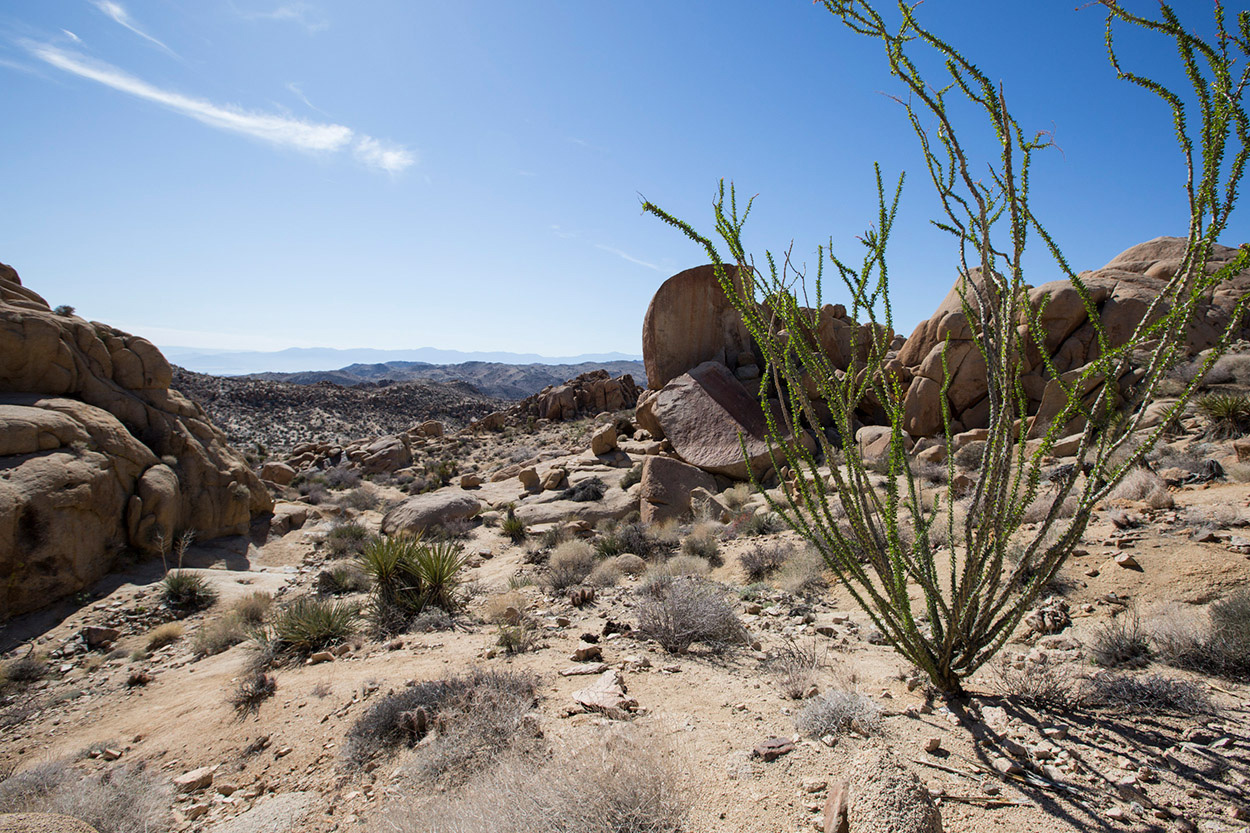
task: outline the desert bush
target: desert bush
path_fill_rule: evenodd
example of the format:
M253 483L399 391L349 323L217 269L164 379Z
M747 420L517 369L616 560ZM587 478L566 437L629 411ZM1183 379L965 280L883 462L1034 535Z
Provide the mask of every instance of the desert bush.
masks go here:
M614 529L601 535L595 542L596 550L603 556L614 556L626 553L630 553L649 559L671 551L672 545L642 522L620 524Z
M205 622L195 634L193 642L193 652L197 657L211 656L221 653L233 646L244 642L248 637L246 624L238 614L228 613L221 617Z
M523 617L515 624L499 624L496 643L505 653L510 656L528 652L537 648L540 643L540 637L535 623L528 617Z
M759 582L770 576L783 567L786 562L796 549L792 544L785 542L775 543L757 543L749 550L739 555L739 562L749 582Z
M251 670L238 680L228 699L238 715L242 717L257 712L264 701L273 696L277 687L276 680L273 675L260 670Z
M551 555L548 561L546 577L546 585L552 591L557 593L584 582L596 566L596 557L594 549L586 542L578 540L571 540L559 545Z
M1151 656L1150 639L1136 612L1128 612L1114 618L1100 626L1095 632L1089 648L1091 660L1096 664L1108 668L1134 668L1143 667L1149 663Z
M1136 675L1100 673L1085 681L1083 699L1086 705L1150 713L1163 712L1190 715L1212 714L1214 710L1212 702L1205 689L1193 682L1173 679L1157 674Z
M586 746L541 764L526 756L511 755L470 781L463 791L447 795L417 809L397 806L385 820L396 833L590 833L678 833L688 829L687 820L693 796L687 785L689 780L677 763L675 753L662 741L628 729L600 736Z
M317 592L324 595L340 595L368 591L371 585L368 577L358 563L346 562L347 563L332 564L318 574L316 582Z
M336 503L342 507L362 511L377 509L381 504L381 498L370 488L364 485L345 491L336 499Z
M346 755L354 763L364 763L383 751L417 743L432 731L452 736L443 751L455 758L457 747L461 761L470 761L480 755L499 753L506 745L507 727L515 729L520 717L534 708L536 695L536 679L531 675L519 672L474 669L465 675L423 682L383 696L365 711L348 732Z
M616 585L621 581L622 571L615 558L600 559L591 572L583 582L593 587L611 587Z
M720 543L714 531L704 528L697 527L688 535L682 539L681 548L681 554L696 557L704 560L712 566L718 566L723 563L720 553Z
M168 571L161 584L161 595L164 602L177 614L185 616L211 607L217 601L217 593L203 576L196 573L180 569L176 569Z
M855 692L840 690L832 690L806 701L794 718L795 727L802 735L812 738L821 738L827 735L841 736L852 731L863 735L877 735L882 731L881 710L878 704L870 698Z
M70 317L74 315L76 311L74 306L63 304L53 308L53 314L62 317Z
M482 610L483 619L490 624L506 623L514 623L526 608L525 596L515 589L503 593L499 593L488 596ZM511 611L515 611L515 615Z
M509 505L500 526L502 534L507 537L515 544L520 543L525 540L528 534L524 523L516 514L513 506Z
M50 669L46 662L40 657L31 653L5 663L0 670L0 682L11 685L23 685L36 682L46 677Z
M648 571L648 582L662 582L669 578L683 576L704 576L711 572L711 566L707 560L698 556L682 554L671 557L663 561L652 565Z
M789 637L775 656L768 662L768 669L785 697L796 700L803 699L817 683L819 669L824 663L823 655L815 641L803 644Z
M795 596L806 598L820 593L828 587L826 576L827 565L818 550L809 546L804 548L790 557L776 575L775 582L779 588Z
M1054 494L1039 494L1028 506L1022 516L1022 523L1043 523L1055 505ZM1079 507L1079 502L1075 496L1069 495L1057 505L1056 519L1068 519L1074 516ZM1165 486L1162 494L1167 495Z
M1085 703L1081 677L1070 665L1044 661L1038 662L1020 658L1009 660L1001 658L992 664L994 685L1002 696L1018 703L1049 711L1063 711L1079 707Z
M472 536L473 531L479 523L476 519L466 518L456 518L447 520L439 524L434 525L427 528L424 537L429 541L449 542L466 540Z
M355 635L360 612L358 605L334 600L328 600L313 596L301 596L279 609L263 638L276 654L307 655L343 643Z
M560 498L577 502L592 502L601 500L606 492L607 487L600 477L595 476L582 481L560 493Z
M272 596L268 592L260 591L255 591L237 599L229 609L236 614L245 625L257 625L262 623L272 604Z
M1207 622L1197 625L1186 623L1174 623L1171 628L1155 630L1153 640L1160 658L1173 666L1243 681L1250 680L1250 590L1242 589L1209 606Z
M339 466L325 470L323 477L324 483L329 489L337 491L356 488L360 486L362 481L361 475L357 469Z
M743 228L752 204L737 205L735 189L721 187L713 208L719 244L649 201L643 207L702 247L760 355L780 379L759 393L778 402L767 427L777 469L788 468L794 476L777 508L789 526L815 545L889 643L945 693L960 693L965 678L993 657L1048 586L1084 533L1092 510L1145 453L1194 394L1196 382L1186 387L1128 460L1114 467L1109 461L1138 431L1159 384L1183 351L1187 329L1206 293L1250 264L1250 248L1208 275L1205 262L1212 245L1228 227L1250 151L1243 139L1248 117L1243 92L1250 39L1226 34L1244 29L1244 19L1215 4L1211 39L1165 4L1156 20L1127 11L1119 0L1103 0L1107 53L1118 76L1157 95L1170 109L1188 175L1181 185L1191 214L1181 268L1162 283L1131 333L1108 334L1079 274L1072 270L1028 198L1035 154L1052 146L1047 134L1026 131L1007 108L1002 84L921 23L925 4L892 3L888 20L871 0L824 0L823 6L855 35L880 41L890 71L903 88L895 95L915 132L943 214L933 221L951 235L962 278L956 289L970 339L985 361L987 436L964 527L947 552L927 535L942 517L919 506L904 437L909 419L899 375L888 365L894 324L886 259L904 181L889 189L877 168L877 211L871 228L858 239L865 248L848 258L821 247L812 270L786 256L753 257L744 246ZM1040 346L1048 335L1042 313L1027 291L1029 241L1038 241L1084 300L1095 337L1108 348L1076 372L1064 375ZM1039 487L1046 457L1074 421L1081 425L1076 464L1055 493L1056 502L1076 494L1079 506L1071 518L1032 528L1019 563L1032 571L1028 582L1000 569ZM843 375L823 350L807 297L820 297L825 258L848 295L853 350L864 369ZM1187 98L1120 62L1123 29L1148 30L1174 44L1193 95ZM851 438L864 399L873 400L892 439L885 452L889 474L878 484L856 443L845 443L842 466L821 470L835 450L830 435ZM1046 376L1059 384L1058 413L1036 428L1040 441L1026 453L1019 445L1028 402L1018 392L1039 351ZM822 424L833 430L811 432L819 446L814 452L790 440L805 427ZM1225 351L1237 324L1232 323L1204 358L1204 371ZM824 509L833 496L847 510L846 534ZM1133 370L1142 371L1123 402L1114 383ZM911 596L920 590L926 617L913 617ZM940 423L948 436L953 415L943 404ZM1000 142L989 148L970 131L984 131ZM1239 298L1232 322L1239 322L1250 298ZM914 545L902 540L902 528L916 532Z
M355 522L349 522L334 526L327 534L325 539L327 549L332 557L342 557L358 555L370 540L372 536L362 524Z
M782 518L774 512L760 510L732 523L730 528L733 535L746 536L761 536L779 532L786 527Z
M185 631L181 624L174 622L169 622L154 628L147 634L146 645L147 650L152 651L171 644L181 639Z
M752 495L752 488L750 483L738 483L717 495L720 502L733 513L740 513Z
M167 779L140 766L117 766L92 775L83 775L62 761L38 765L0 781L0 813L50 813L67 815L79 819L102 833L144 833L168 829L171 797Z
M721 651L745 641L745 630L721 590L708 582L692 577L676 577L653 583L642 592L637 611L639 633L646 638L654 639L669 653L686 653L693 644L700 643L715 651Z
M1151 508L1167 508L1172 506L1174 501L1167 489L1166 483L1155 473L1143 467L1131 470L1110 493L1108 498L1146 502Z
M1222 440L1244 436L1250 429L1250 397L1242 394L1215 393L1204 396L1196 402L1197 409L1206 422L1206 438L1213 440Z

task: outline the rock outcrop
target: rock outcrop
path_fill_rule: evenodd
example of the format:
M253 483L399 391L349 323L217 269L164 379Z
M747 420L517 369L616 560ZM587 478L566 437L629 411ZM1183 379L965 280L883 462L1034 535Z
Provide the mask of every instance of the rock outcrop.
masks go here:
M943 354L951 379L947 394L956 432L986 426L988 412L985 362L972 341L972 327L962 309L958 280L932 317L918 325L898 353L897 360L911 380L906 394L904 428L914 436L932 436L942 431L940 391L943 377ZM1127 249L1101 269L1080 274L1112 348L1124 344L1180 264L1186 239L1163 237ZM1069 279L1046 283L1029 290L1030 303L1041 312L1041 323L1046 334L1043 347L1060 373L1076 375L1099 356L1100 347L1085 304ZM1192 354L1213 346L1229 323L1236 301L1250 289L1250 272L1244 272L1219 285L1204 301L1188 330L1186 349ZM1046 369L1036 345L1026 344L1023 384L1030 414L1038 415L1035 424L1041 426L1059 411L1061 393L1058 384L1046 378ZM1210 274L1235 257L1238 250L1216 245L1206 268ZM967 279L976 286L981 282L976 272Z
M558 386L550 386L504 410L493 412L474 422L469 428L476 431L497 430L512 422L523 422L527 419L546 419L552 421L565 421L596 414L634 408L638 400L639 390L631 375L627 374L613 378L606 369L585 373Z
M22 285L14 269L0 266L0 617L28 611L87 586L108 571L115 555L124 548L153 555L187 529L204 538L247 532L253 516L273 509L268 491L197 405L170 388L171 367L152 343L99 323L54 313L39 295Z

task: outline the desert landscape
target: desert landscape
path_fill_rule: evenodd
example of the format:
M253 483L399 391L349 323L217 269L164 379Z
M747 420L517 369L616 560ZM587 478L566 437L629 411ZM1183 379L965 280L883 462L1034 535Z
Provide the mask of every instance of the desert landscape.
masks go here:
M1250 14L1215 3L1206 19L1099 0L1066 17L1038 4L865 2L674 4L347 4L286 0L145 4L92 0L0 12L0 67L15 118L0 138L11 188L0 262L0 833L1076 833L1250 832L1250 242L1236 204L1250 158ZM710 217L691 218L691 184L718 180ZM973 63L983 55L1016 76L1010 84ZM723 178L724 167L764 185L760 193ZM790 242L759 250L755 234ZM831 31L807 24L813 4Z
M744 391L760 370L732 307L717 303L715 270L700 266L662 284L643 325L647 387L597 371L472 418L468 407L494 404L471 391L452 407L432 398L404 431L340 442L283 442L297 424L270 425L261 459L232 450L199 403L165 386L180 376L144 341L51 309L9 269L0 284L8 344L3 365L5 602L0 809L69 814L108 830L701 830L1240 830L1250 812L1250 689L1245 680L1250 567L1250 413L1250 344L1238 340L1205 378L1201 394L1144 461L1097 507L1079 546L993 662L969 678L964 697L946 698L884 638L816 551L769 507L784 499L784 484L765 456L743 460L738 434L751 435L757 400L726 397L723 376ZM1085 279L1129 312L1185 241L1162 238L1131 249ZM976 476L984 428L957 431L949 444L916 435L910 454L927 489ZM944 340L948 308L890 347L907 367ZM1203 310L1215 333L1250 276L1242 271ZM394 576L409 559L430 559L420 601ZM1084 309L1054 327L1060 355L1082 339ZM821 310L832 356L851 330L838 308ZM854 442L867 462L882 456L881 430L865 425ZM1206 348L1193 351L1169 376L1178 391ZM1212 407L1221 396L1243 403L1231 417ZM237 404L219 399L217 421L229 424ZM113 541L114 551L84 553L87 540ZM1070 459L1057 449L1045 466L1059 472Z

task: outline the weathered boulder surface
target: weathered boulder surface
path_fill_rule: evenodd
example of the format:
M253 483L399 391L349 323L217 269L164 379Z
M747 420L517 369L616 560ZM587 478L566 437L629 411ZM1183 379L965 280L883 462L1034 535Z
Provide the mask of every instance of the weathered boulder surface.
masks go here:
M451 521L465 520L476 516L482 507L481 501L462 491L452 490L443 490L436 492L417 495L406 500L389 510L382 519L381 530L386 535L401 533L420 533L431 527L442 525Z
M956 431L985 427L988 419L986 365L972 340L972 327L962 307L959 291L985 285L976 270L965 279L958 279L933 316L920 323L899 351L896 359L913 377L906 393L904 428L914 436L932 436L942 431L941 406L943 359L951 378L947 399ZM1179 266L1186 239L1163 237L1127 249L1099 270L1080 273L1111 347L1124 345ZM1075 377L1100 355L1101 349L1086 306L1070 280L1058 280L1029 289L1030 304L1041 312L1045 348L1059 373ZM1186 350L1192 354L1213 346L1230 320L1236 301L1250 289L1250 270L1221 283L1208 295L1187 332ZM1040 350L1031 341L1025 344L1023 384L1030 414L1036 414L1035 427L1043 424L1058 411L1059 385L1048 379ZM1216 245L1205 268L1210 274L1235 257L1238 250ZM1120 387L1125 388L1133 379L1119 379Z
M759 477L773 466L767 439L767 426L762 406L724 364L708 361L670 381L651 402L652 415L677 454L683 461L706 471L740 480L748 479L752 471ZM804 432L803 441L812 442ZM744 460L743 443L747 452Z
M172 370L156 347L144 339L75 316L54 314L44 299L21 283L14 269L0 265L0 615L17 615L84 588L107 572L116 553L125 548L153 555L187 529L204 539L247 532L253 516L273 509L270 493L199 407L169 387Z
M679 519L692 511L692 490L701 488L711 493L716 493L716 485L714 477L699 468L670 457L648 456L644 461L639 495L641 520L648 524Z

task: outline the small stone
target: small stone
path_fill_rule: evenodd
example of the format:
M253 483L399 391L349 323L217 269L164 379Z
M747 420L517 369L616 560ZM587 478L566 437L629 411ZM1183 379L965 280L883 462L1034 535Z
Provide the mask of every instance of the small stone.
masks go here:
M823 735L820 740L826 746L833 749L837 744L837 737L832 734Z
M1130 817L1129 813L1122 807L1114 807L1107 811L1105 815L1109 818L1116 821L1127 821Z
M334 654L329 650L312 653L306 663L310 665L333 661L334 659Z
M828 782L822 779L808 778L802 781L801 787L802 791L809 794L819 792L826 789Z
M602 648L597 645L582 645L574 651L570 658L573 662L589 662L602 660Z
M795 749L794 743L788 739L774 737L757 744L753 751L754 756L766 762L771 762L782 756L791 752Z
M923 744L923 747L926 753L935 754L941 750L941 741L940 737L934 736L926 739Z
M1141 566L1131 554L1121 552L1115 556L1115 563L1122 568L1140 571L1142 570Z
M205 766L190 771L174 778L173 783L177 793L187 793L206 788L213 783L213 771L211 767Z
M1241 821L1250 820L1250 809L1244 806L1230 804L1226 809L1226 813L1230 819Z
M102 751L101 756L105 761L114 761L119 759L123 755L123 751L115 748L107 748Z
M293 748L289 746L278 749L275 753L275 758L280 758L284 757L292 752Z
M998 756L993 758L991 762L994 769L1005 775L1015 775L1021 773L1023 770L1021 766L1015 762L1005 757Z
M81 633L87 645L91 650L107 647L113 643L120 637L121 633L117 628L94 626L87 626Z
M1061 740L1066 738L1068 734L1068 726L1058 725L1057 726L1047 727L1042 730L1043 737L1053 740Z
M559 672L561 676L576 676L601 674L609 669L606 663L599 663L578 665L567 668Z

